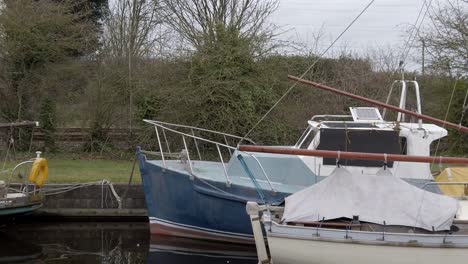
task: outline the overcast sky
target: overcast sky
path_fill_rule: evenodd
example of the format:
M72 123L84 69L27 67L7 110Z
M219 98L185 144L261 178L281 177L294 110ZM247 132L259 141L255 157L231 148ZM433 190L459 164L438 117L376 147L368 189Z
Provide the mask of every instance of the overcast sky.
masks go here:
M284 29L289 30L281 37L287 39L291 39L296 41L312 43L314 34L317 34L321 29L325 36L322 38L322 42L318 48L322 50L326 48L364 8L371 0L280 0L280 5L276 12L271 16L274 23ZM405 30L416 21L419 11L423 4L423 0L376 0L371 6L359 19L342 38L340 42L335 45L337 50L345 45L358 52L365 50L369 47L383 47L401 45L405 40Z

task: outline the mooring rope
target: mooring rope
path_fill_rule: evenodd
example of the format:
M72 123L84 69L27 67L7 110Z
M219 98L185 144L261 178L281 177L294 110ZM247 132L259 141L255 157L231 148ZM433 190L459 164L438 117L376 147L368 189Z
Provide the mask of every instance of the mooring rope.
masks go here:
M105 184L106 185L107 185L111 191L118 204L118 209L122 209L122 199L117 193L111 181L106 179L102 179L104 180L99 181L84 183L80 183L69 186L58 188L49 188L51 189L44 188L42 189L46 197L47 196L56 195L61 194L72 191L78 189L91 186L97 186L101 185L103 189ZM102 188L101 199L101 205L103 208L104 200L103 190Z

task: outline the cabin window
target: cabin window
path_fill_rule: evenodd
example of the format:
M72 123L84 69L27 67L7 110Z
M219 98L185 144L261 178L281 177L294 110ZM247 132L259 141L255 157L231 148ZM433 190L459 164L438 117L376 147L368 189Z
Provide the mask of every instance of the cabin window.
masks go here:
M313 128L310 128L308 132L303 140L301 145L299 147L302 149L308 149L309 146L314 138L316 133L315 132Z
M295 146L298 147L300 147L300 144L301 146L305 138L308 134L310 132L311 128L309 125L304 132L302 134L297 142Z
M303 133L299 139L296 144L296 147L303 149L307 149L310 144L312 141L316 133L315 134L314 129L312 126L308 126L308 127Z
M320 142L317 148L319 150L326 150L356 152L377 153L400 154L400 139L398 131L386 130L382 130L342 129L338 129L322 128L320 131ZM383 161L353 160L340 160L341 165L350 166L379 167L383 166ZM323 158L323 165L336 165L336 159L328 158ZM388 162L388 167L393 167L393 162Z

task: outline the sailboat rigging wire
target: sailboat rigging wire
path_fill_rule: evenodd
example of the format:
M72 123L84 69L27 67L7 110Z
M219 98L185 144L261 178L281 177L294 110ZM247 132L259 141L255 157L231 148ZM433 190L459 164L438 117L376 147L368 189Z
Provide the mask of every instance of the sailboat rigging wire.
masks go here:
M468 95L468 88L467 86L466 94L464 100L464 102L462 106L462 112L459 124L460 127L462 124L463 119L467 109L468 109L467 103Z
M338 36L317 58L306 70L301 76L300 78L303 78L317 63L334 45L349 29L362 15L375 1L376 0L371 0L365 7L348 25ZM296 80L289 88L275 103L257 122L240 140L238 143L239 144L247 137L248 137L253 130L265 119L282 100L297 86L298 82Z
M412 47L417 35L419 34L420 28L426 17L430 7L432 3L432 0L430 0L428 4L427 4L426 0L424 0L420 10L417 18L415 22L415 26L417 25L419 20L419 25L415 28L412 29L404 48L402 52L402 61L404 62L408 56L411 48ZM426 6L426 10L421 20L420 22L419 19L420 18L425 6ZM410 43L411 40L411 45Z
M5 169L7 160L9 156L11 146L12 148L12 144L14 148L13 129L13 128L11 125L10 129L10 133L7 136L7 144L8 144L6 153L3 164L2 170L4 170Z
M445 112L444 122L446 122L448 117L454 96L458 82L459 78L458 76L457 79L455 81L452 91L449 103L447 107L446 114ZM435 151L434 156L438 156L437 155L441 140L441 136L438 140ZM444 123L443 128L445 128L445 124ZM461 124L460 122L460 126L461 128Z
M402 113L427 121L431 122L438 125L444 125L449 128L457 130L461 132L468 133L468 127L460 126L456 124L438 119L430 116L421 114L405 109L400 108L392 105L387 104L361 96L357 95L338 89L321 84L306 80L295 76L289 75L288 78L292 80L297 81L315 88L328 91L337 94L362 101L375 106L382 107L401 113Z

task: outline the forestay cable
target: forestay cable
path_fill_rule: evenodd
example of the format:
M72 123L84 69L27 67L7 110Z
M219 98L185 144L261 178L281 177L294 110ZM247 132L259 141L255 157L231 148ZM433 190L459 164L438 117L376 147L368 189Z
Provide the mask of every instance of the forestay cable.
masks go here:
M376 0L371 0L366 6L348 25L328 47L321 53L318 57L306 70L299 78L303 78L316 64L334 45L349 29L362 15L375 1ZM298 83L296 80L290 87L276 102L262 117L240 140L238 143L239 144L247 137L248 137L253 130L264 120L281 101L293 90Z

